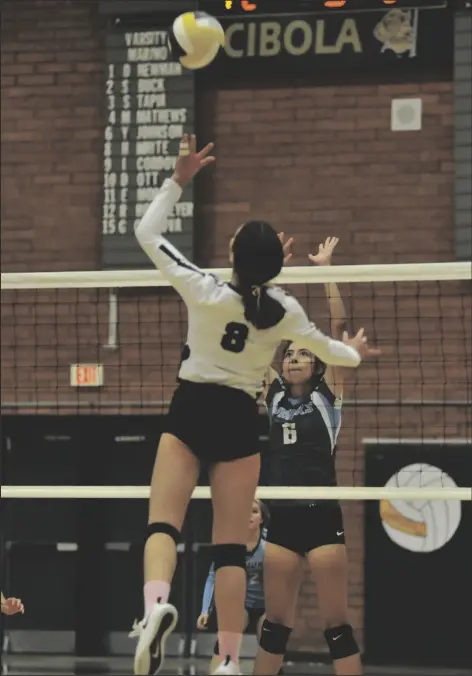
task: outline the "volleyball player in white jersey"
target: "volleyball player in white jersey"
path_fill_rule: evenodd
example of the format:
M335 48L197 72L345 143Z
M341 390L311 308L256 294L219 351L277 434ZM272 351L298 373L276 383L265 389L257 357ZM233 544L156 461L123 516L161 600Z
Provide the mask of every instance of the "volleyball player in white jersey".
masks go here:
M152 478L147 535L144 556L144 619L134 627L139 639L135 654L134 673L140 675L157 673L163 662L165 640L177 623L177 610L167 602L176 565L176 546L190 499L198 480L201 460L211 464L210 480L213 506L213 558L215 569L215 594L220 655L223 659L215 674L240 674L238 662L244 624L246 581L246 546L249 521L260 469L257 395L262 389L263 377L281 340L303 339L310 350L326 363L348 367L359 366L366 341L362 329L352 340L346 335L343 342L332 340L310 323L298 302L278 288L266 285L281 272L285 253L277 234L268 223L252 220L239 228L232 241L231 252L233 275L231 283L224 283L189 263L162 235L183 189L203 167L214 161L211 143L197 154L195 138L186 136L182 140L174 175L164 183L136 229L136 236L143 249L184 300L188 310L188 339L179 373L179 383L172 400L164 433L160 440Z

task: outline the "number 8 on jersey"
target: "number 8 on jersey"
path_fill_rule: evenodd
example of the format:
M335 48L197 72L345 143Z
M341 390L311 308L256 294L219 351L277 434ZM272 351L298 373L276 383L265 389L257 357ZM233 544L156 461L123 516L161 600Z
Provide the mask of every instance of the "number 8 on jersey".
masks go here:
M224 334L220 344L224 350L235 353L240 353L244 350L247 339L248 338L249 330L247 326L243 324L235 322L231 322L226 325Z

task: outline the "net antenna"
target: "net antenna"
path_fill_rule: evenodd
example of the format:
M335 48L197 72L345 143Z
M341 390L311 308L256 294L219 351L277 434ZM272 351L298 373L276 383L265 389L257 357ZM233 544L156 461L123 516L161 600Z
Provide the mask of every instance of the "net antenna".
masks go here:
M108 340L103 346L104 349L112 351L118 349L118 334L119 310L118 295L116 289L111 288L109 292L108 301Z

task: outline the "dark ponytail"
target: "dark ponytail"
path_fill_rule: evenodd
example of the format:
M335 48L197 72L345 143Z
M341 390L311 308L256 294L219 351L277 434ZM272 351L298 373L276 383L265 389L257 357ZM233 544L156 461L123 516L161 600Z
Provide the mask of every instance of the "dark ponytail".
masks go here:
M256 287L245 287L241 286L239 289L241 293L245 311L244 314L246 320L252 324L258 329L267 329L276 325L281 321L285 314L285 310L281 304L275 299L270 296L266 286Z
M275 298L271 297L265 284L277 276L282 269L284 256L282 245L275 231L268 223L261 221L249 221L238 231L233 244L234 270L237 280L237 287L242 297L245 319L259 329L268 329L278 324L285 315L285 308Z

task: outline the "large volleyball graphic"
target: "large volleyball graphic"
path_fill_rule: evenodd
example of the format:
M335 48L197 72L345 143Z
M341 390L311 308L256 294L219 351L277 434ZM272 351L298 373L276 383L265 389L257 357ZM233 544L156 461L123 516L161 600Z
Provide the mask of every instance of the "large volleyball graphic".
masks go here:
M403 548L413 552L428 553L441 549L452 539L460 523L461 517L461 502L457 500L425 500L421 498L421 488L453 488L457 487L452 478L438 467L424 463L417 463L406 466L390 478L386 485L388 487L406 487L411 488L418 487L418 498L412 501L396 500L380 500L380 514L383 526L387 534L394 543Z

